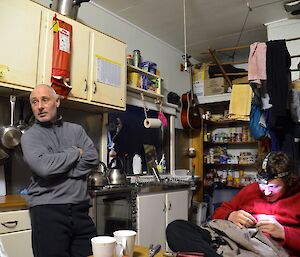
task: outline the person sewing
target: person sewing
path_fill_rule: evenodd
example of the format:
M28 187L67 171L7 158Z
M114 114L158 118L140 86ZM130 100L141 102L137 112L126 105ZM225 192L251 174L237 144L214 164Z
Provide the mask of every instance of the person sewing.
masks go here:
M258 174L258 182L253 183L245 187L238 192L230 202L223 202L221 206L215 210L212 217L213 221L208 222L208 224L219 220L224 220L232 222L236 228L240 228L241 232L245 228L250 231L252 227L254 227L279 247L283 248L290 256L300 256L300 189L298 179L292 173L290 159L284 152L271 152L265 158L262 163L262 167ZM209 256L227 256L220 253L220 242L215 242L212 238L210 231L205 224L200 227L187 221L177 220L168 225L166 232L168 244L173 251L196 251L205 253ZM249 243L255 237L256 233L249 235ZM277 255L280 256L289 256L287 255Z
M50 86L42 84L36 86L30 94L30 103L36 122L21 138L21 143L24 161L28 164L32 172L31 182L28 188L28 199L32 230L32 249L35 257L85 257L92 254L90 239L96 235L95 225L88 214L89 206L89 195L87 185L87 176L91 169L96 168L99 162L97 152L92 141L80 125L63 121L61 116L57 116L57 109L60 105L60 98Z

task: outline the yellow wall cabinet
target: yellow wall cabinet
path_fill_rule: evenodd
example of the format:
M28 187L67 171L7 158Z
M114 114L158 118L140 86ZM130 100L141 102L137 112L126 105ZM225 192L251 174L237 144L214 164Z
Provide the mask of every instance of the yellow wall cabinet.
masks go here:
M20 87L28 90L36 85L37 79L40 28L42 11L42 7L29 1L11 0L0 0L0 20L1 28L0 51L0 82L16 85L16 87Z
M0 84L9 87L27 90L31 90L35 85L40 83L51 84L52 57L53 39L53 18L56 13L49 9L34 3L27 0L1 0L0 5L1 14L0 16L1 26L5 29L2 34L5 39L0 41L0 80L7 84ZM72 32L71 70L70 83L72 89L68 97L69 101L75 101L114 109L125 110L126 106L126 44L67 17L57 14L57 18L66 22L72 26Z
M73 35L72 40L71 65L70 69L71 71L70 78L72 89L69 96L73 98L88 100L88 77L89 55L89 50L90 28L87 27L73 20L57 14L57 18L66 22L72 26ZM41 31L41 38L39 64L38 83L51 84L52 56L53 49L53 22L52 22L55 12L48 10L43 10L42 26Z
M71 67L71 72L70 83L72 89L68 97L71 100L89 103L97 105L119 109L125 109L126 105L126 44L123 43L100 32L94 30L69 18L56 14L58 19L66 22L72 26L73 35L72 40ZM52 63L53 27L52 19L56 12L49 10L44 10L43 14L41 34L41 44L39 64L40 69L38 75L38 82L43 83L50 84Z

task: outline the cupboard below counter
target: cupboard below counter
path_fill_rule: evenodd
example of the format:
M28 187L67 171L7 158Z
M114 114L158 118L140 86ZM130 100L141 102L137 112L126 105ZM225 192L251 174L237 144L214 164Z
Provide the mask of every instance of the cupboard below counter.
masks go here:
M151 244L155 245L159 243L162 247L162 249L168 249L166 239L165 230L168 224L174 220L179 219L188 220L189 194L189 190L179 190L175 191L137 195L137 244L147 246Z

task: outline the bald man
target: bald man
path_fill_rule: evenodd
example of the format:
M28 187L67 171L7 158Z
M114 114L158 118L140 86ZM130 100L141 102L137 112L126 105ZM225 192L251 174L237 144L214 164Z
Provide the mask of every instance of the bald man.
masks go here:
M60 98L50 86L42 84L36 86L30 95L30 103L36 122L21 138L21 144L23 152L23 158L32 170L31 182L28 188L28 199L32 228L32 249L35 257L85 257L92 254L90 239L96 235L96 228L88 214L89 206L89 197L87 185L87 176L89 172L97 167L99 161L97 152L92 141L80 125L63 121L61 116L57 116L57 109L60 105Z

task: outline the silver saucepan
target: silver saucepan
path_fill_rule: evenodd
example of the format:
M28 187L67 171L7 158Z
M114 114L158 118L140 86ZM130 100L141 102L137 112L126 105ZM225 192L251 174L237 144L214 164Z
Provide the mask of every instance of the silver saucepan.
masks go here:
M2 126L0 130L0 133L1 143L3 147L8 149L12 149L19 145L22 133L21 132L18 128L14 126L14 113L16 98L16 96L12 95L10 96L11 114L11 122L9 126Z

